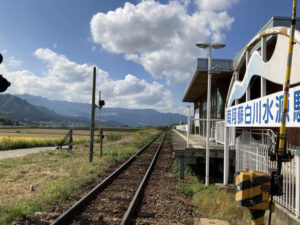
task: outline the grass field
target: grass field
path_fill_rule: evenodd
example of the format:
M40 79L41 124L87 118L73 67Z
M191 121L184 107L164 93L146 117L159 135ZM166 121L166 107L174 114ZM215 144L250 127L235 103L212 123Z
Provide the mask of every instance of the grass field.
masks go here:
M90 183L103 173L112 163L120 162L134 153L160 131L155 129L149 129L147 130L141 130L137 132L123 133L121 139L117 138L109 141L104 140L103 157L100 158L97 151L98 147L95 144L94 159L93 163L88 163L89 143L84 143L74 146L72 155L65 151L51 151L28 155L24 157L16 159L0 160L0 224L9 224L17 218L37 212L43 212L60 202L67 201L72 201L74 195L78 194L78 188ZM35 130L31 130L36 136L40 136ZM35 191L29 191L32 184Z
M0 131L0 150L4 150L24 148L38 147L51 146L56 146L62 140L69 130L70 129L56 129L26 128L2 128ZM127 135L131 134L135 130L139 131L143 129L136 128L138 129L131 128L133 129L125 128L122 130L119 128L105 128L108 129L103 131L107 141L113 141L120 140ZM90 131L86 129L74 129L73 134L73 139L74 143L81 143L88 142L90 137ZM98 134L99 134L98 130L95 130L95 141L99 142Z
M70 129L53 129L31 128L0 128L0 137L27 137L48 138L62 138L66 135L69 130ZM88 129L74 129L73 134L75 139L76 138L89 138L90 132ZM131 129L128 131L126 127L122 130L116 128L116 130L113 130L113 128L106 128L109 130L104 130L104 134L119 134L123 135L125 134L132 133ZM95 135L97 135L99 131L95 130Z
M186 173L184 181L178 181L178 189L182 192L193 197L191 203L194 207L197 215L202 218L220 219L227 221L232 225L251 224L251 216L247 208L238 205L235 200L235 193L229 192L225 190L220 190L213 185L205 186L203 181L204 179L200 177L193 176L193 172L186 166L185 174ZM171 176L177 176L179 179L178 168L178 163L174 163L173 170L174 174L169 175Z

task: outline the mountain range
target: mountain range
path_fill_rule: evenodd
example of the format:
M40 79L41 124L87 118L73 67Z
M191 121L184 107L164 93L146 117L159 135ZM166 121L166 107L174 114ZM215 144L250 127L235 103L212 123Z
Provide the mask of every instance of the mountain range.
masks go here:
M55 100L50 100L43 97L30 95L26 94L20 95L0 94L0 116L7 117L7 118L27 124L43 124L47 125L51 124L60 125L66 125L70 124L77 125L88 125L90 120L91 108L91 104L85 103L72 102ZM176 113L162 113L152 109L136 109L114 108L110 108L104 106L101 111L101 120L103 125L112 126L167 126L179 122L181 117L181 121L186 121L187 117ZM98 119L98 110L96 109L95 118Z
M8 118L18 123L24 124L37 125L63 125L71 123L75 125L83 125L88 123L90 121L86 118L77 116L72 117L58 114L51 110L46 107L39 105L33 105L22 99L16 96L11 95L7 94L0 94L0 116Z

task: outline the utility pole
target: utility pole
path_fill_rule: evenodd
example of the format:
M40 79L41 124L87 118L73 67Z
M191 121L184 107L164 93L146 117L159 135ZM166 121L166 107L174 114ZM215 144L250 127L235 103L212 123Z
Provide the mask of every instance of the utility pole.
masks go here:
M93 70L93 82L92 99L91 114L90 131L90 145L89 158L89 162L92 162L93 160L93 151L94 135L94 131L95 125L94 121L95 115L95 98L96 74L96 67L94 67Z

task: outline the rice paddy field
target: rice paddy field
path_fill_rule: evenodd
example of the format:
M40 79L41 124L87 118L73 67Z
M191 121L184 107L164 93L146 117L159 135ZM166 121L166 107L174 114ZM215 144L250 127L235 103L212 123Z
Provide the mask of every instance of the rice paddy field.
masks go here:
M29 128L0 128L0 138L6 137L17 138L15 137L30 138L61 138L67 133L69 129L55 129ZM75 128L73 132L74 138L89 138L90 132L90 130L86 129L77 129ZM126 129L122 130L117 130L115 131L111 128L107 130L104 130L105 134L118 134L122 135L127 134L133 132L131 131L132 130L128 131ZM95 135L97 134L97 130L95 130Z
M62 140L69 130L70 129L38 128L24 128L20 127L18 128L0 128L0 150L6 150L24 148L38 147L51 146L56 146ZM119 128L105 128L104 133L106 139L122 139L122 137L142 129L136 128L137 129ZM90 135L90 131L87 129L73 129L73 139L74 143L84 143L89 141ZM95 130L95 140L99 142L98 134L99 134L98 130Z
M161 131L157 129L140 129L137 131L104 131L105 137L103 145L103 156L99 157L99 144L94 143L94 161L90 164L88 160L89 150L89 142L75 144L72 153L65 151L56 151L52 150L24 156L19 158L0 160L0 224L13 224L20 218L27 216L31 216L37 213L47 213L57 205L65 204L69 205L74 202L76 197L80 192L80 188L85 186L104 176L106 170L113 165L122 162L137 151ZM34 139L51 139L62 138L68 130L54 129L21 129L0 129L1 142L9 138L13 140L21 139L30 141ZM79 138L89 139L89 130L74 130L74 138L81 139Z

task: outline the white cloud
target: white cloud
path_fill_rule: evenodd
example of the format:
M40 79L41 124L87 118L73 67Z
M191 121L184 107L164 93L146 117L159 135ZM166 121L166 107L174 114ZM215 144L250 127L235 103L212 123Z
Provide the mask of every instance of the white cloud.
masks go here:
M36 57L46 63L47 71L44 72L44 76L40 77L33 73L27 70L18 70L12 71L4 64L0 65L0 71L12 84L6 92L20 94L25 93L47 97L51 99L64 100L80 102L91 102L93 65L83 64L79 64L70 60L65 55L60 55L49 49L38 48L34 53ZM114 80L110 78L108 73L97 67L97 91L101 89L103 98L105 99L108 107L143 108L153 108L162 111L173 111L173 103L171 93L162 85L156 82L150 83L131 74L126 75L124 79Z
M126 2L123 7L106 13L98 13L94 15L90 23L91 35L94 42L101 45L105 49L110 52L115 53L124 54L125 59L133 61L140 64L155 78L161 78L165 77L169 83L179 83L188 80L194 71L197 57L206 55L206 51L195 48L195 43L202 41L224 41L225 37L223 31L229 29L234 19L229 16L225 11L219 12L207 10L201 10L196 12L191 15L187 12L187 6L191 2L188 0L175 0L171 1L167 4L161 4L153 0L144 0L135 5ZM202 3L203 7L208 7L206 1L198 1L199 4ZM215 4L216 10L220 9L219 5ZM230 0L231 4L238 0ZM221 7L225 10L225 4Z
M22 60L18 60L14 57L13 56L9 58L7 64L8 66L13 67L20 67L22 64Z
M225 10L229 8L235 3L239 1L240 0L195 0L195 1L198 6L200 10L217 11L221 10Z

